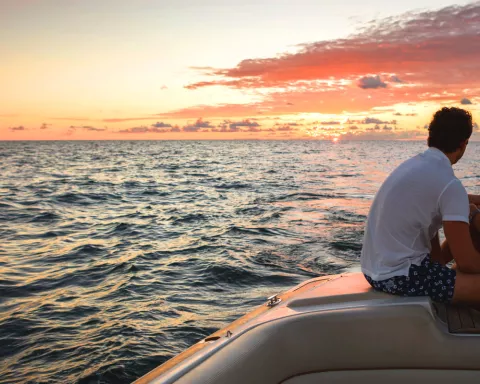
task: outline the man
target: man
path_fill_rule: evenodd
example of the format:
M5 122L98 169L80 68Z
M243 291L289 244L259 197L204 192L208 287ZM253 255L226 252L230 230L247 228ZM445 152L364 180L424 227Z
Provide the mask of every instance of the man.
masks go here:
M361 257L362 270L368 282L377 290L404 296L428 296L435 301L480 304L480 254L474 247L470 233L470 221L474 232L480 229L480 214L476 206L468 203L480 204L480 196L468 194L459 180L455 177L452 166L461 159L466 149L473 127L471 113L458 108L441 108L434 116L429 126L428 150L404 162L389 175L375 196L367 220ZM440 246L438 231L443 225L446 241ZM454 258L456 265L454 270L445 265Z

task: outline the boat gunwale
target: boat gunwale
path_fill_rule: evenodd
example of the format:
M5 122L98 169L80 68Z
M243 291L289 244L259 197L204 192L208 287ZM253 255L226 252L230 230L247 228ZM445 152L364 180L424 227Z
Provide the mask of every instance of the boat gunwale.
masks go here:
M233 322L194 344L179 354L166 361L133 382L132 384L147 384L184 362L188 359L193 358L193 355L214 344L219 347L222 339L228 340L227 336L228 332L238 328L257 317L274 308L268 306L264 303L239 318ZM335 279L343 276L344 274L330 275L309 279L277 295L282 301L282 303L301 292L307 291L307 288L313 289L319 285L314 283L324 284ZM213 341L205 341L206 339L220 337ZM239 336L238 332L235 336Z

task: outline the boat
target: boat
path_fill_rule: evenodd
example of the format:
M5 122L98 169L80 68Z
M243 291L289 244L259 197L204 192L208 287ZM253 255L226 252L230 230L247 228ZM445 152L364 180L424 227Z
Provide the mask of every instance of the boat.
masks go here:
M263 384L368 383L403 383L407 382L436 383L479 383L480 377L480 312L471 308L432 302L428 297L401 297L374 291L360 272L319 277L308 280L285 292L268 298L265 303L223 329L216 332L137 380L134 384L228 384L258 383Z

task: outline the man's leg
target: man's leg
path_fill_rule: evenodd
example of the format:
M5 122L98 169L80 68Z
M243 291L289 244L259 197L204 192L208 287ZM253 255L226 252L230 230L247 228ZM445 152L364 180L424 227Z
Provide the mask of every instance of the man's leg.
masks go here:
M478 307L480 304L480 274L468 274L460 272L457 269L456 274L454 293L452 303L459 304L465 304L472 305Z
M455 283L454 294L452 301L454 303L460 303L473 305L477 306L480 305L480 274L469 274L463 273L457 270ZM470 232L473 244L478 251L480 251L480 232L479 228L475 228L472 223L470 226Z
M451 253L447 240L443 240L445 241L441 245L440 250L433 252L435 250L432 250L431 259L434 261L438 262L443 265L447 264L453 260L453 256ZM474 247L480 252L480 228L477 227L476 228L472 222L470 225L470 233Z

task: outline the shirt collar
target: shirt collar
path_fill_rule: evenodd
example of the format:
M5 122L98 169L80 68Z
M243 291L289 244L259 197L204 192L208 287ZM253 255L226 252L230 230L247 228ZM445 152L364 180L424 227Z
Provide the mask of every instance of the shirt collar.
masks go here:
M433 147L429 147L424 153L425 156L434 158L443 162L451 167L452 167L452 165L449 158L445 155L445 153L438 149Z

